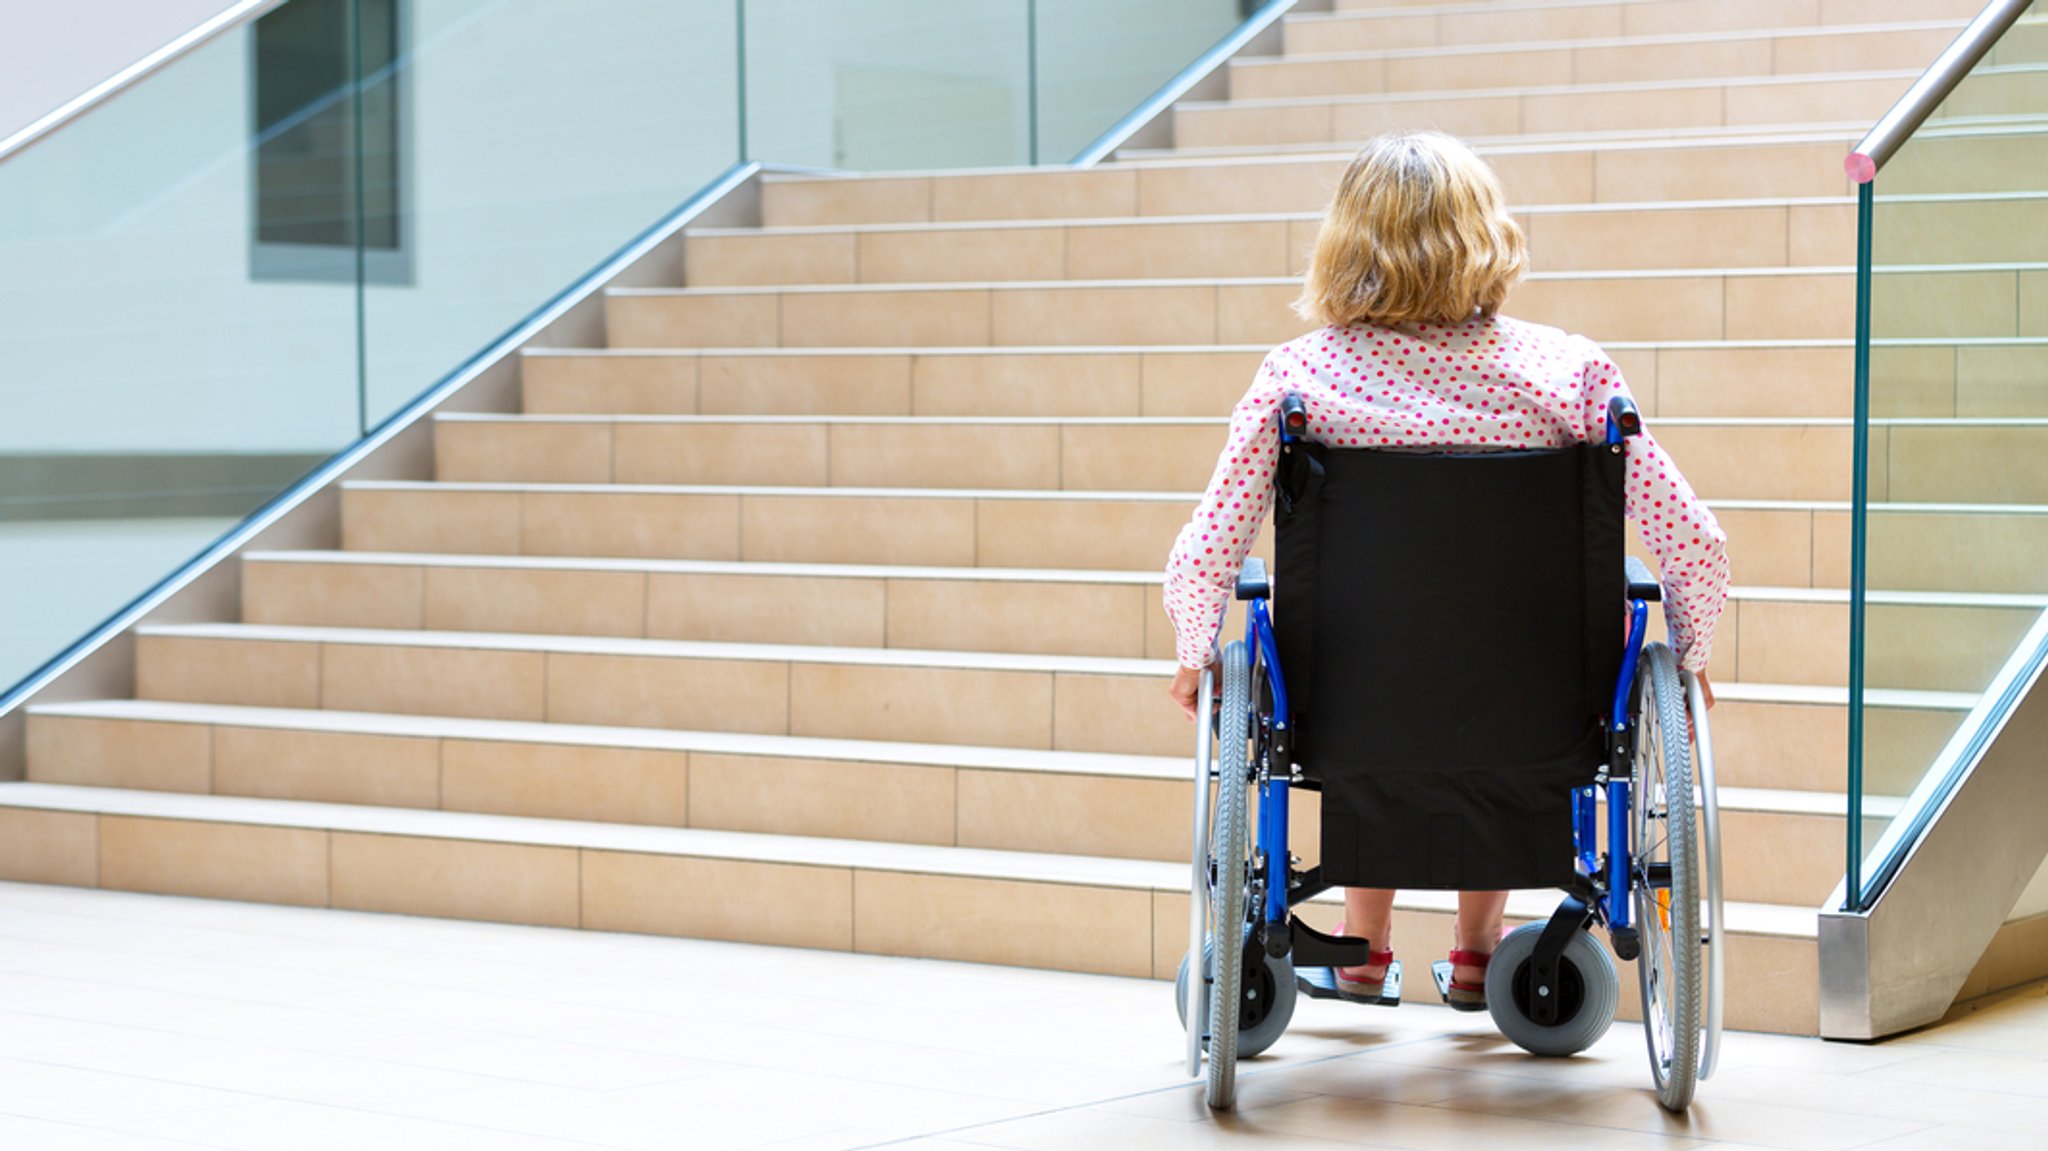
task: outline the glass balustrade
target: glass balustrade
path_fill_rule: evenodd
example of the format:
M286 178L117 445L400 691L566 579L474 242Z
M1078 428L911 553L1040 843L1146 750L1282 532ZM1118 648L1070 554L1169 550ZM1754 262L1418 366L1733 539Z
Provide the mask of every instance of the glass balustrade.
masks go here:
M1241 22L1236 0L460 0L289 0L177 59L28 146L0 153L0 685L11 684L505 332L739 160L860 170L1066 162Z
M1845 519L1823 511L1816 519L1816 565L1845 572L1859 565L1852 608L1852 725L1848 905L1859 909L1875 896L1977 742L1992 732L2013 676L2044 654L2033 631L2048 608L2048 14L2024 15L1864 187L1869 200L1858 241L1868 253L1868 327L1857 348L1868 364L1867 410L1855 430L1866 452L1865 493Z

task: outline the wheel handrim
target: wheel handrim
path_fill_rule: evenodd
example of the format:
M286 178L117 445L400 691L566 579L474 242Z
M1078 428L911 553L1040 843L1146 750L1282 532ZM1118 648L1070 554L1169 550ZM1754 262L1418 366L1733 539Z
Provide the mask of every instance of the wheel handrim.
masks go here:
M1670 997L1670 981L1675 960L1672 950L1669 873L1664 887L1652 888L1647 881L1654 864L1670 865L1667 781L1664 770L1664 736L1658 707L1647 706L1640 709L1634 807L1636 856L1634 861L1640 879L1635 890L1637 919L1642 948L1637 962L1644 964L1644 1025L1650 1029L1655 1073L1660 1084L1667 1077L1676 1048L1675 1004Z

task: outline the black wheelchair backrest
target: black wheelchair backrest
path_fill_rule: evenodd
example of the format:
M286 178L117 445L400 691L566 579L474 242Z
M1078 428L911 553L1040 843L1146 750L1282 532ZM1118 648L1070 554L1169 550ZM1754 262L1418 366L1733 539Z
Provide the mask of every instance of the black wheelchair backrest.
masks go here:
M1275 630L1292 713L1294 760L1325 793L1325 872L1333 882L1377 886L1488 888L1557 885L1570 879L1569 788L1592 781L1606 750L1603 716L1611 707L1625 641L1624 459L1621 445L1585 444L1560 450L1446 454L1334 449L1297 439L1285 445L1277 526L1274 599Z

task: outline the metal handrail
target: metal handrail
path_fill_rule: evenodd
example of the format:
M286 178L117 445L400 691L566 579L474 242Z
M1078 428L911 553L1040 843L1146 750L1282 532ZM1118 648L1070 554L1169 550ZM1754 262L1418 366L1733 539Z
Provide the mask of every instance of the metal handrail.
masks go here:
M9 136L0 140L0 162L5 162L116 95L208 43L283 4L287 0L242 0L203 22Z
M1139 131L1208 77L1219 67L1296 6L1299 0L1270 0L1106 131L1069 161L1071 167L1088 168L1107 158Z
M1949 96L2031 4L2034 0L1991 0L1971 22L1857 144L1845 160L1845 171L1858 184L1868 184L1897 150Z

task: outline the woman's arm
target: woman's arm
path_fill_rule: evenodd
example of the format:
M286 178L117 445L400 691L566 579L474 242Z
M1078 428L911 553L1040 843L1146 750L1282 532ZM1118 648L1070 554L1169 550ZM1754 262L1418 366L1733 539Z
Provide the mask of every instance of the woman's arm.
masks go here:
M1731 585L1725 533L1646 426L1644 432L1627 440L1626 506L1629 517L1636 520L1643 543L1656 556L1664 595L1668 633L1684 669L1703 674L1709 660L1715 630ZM1608 400L1630 393L1618 367L1596 348L1590 355L1584 373L1588 440L1605 438Z
M1165 572L1165 607L1176 633L1176 654L1183 672L1176 680L1193 685L1213 658L1217 633L1230 601L1238 572L1270 507L1278 444L1276 413L1285 390L1300 376L1277 352L1266 358L1249 390L1234 410L1228 439L1201 502L1174 545Z

